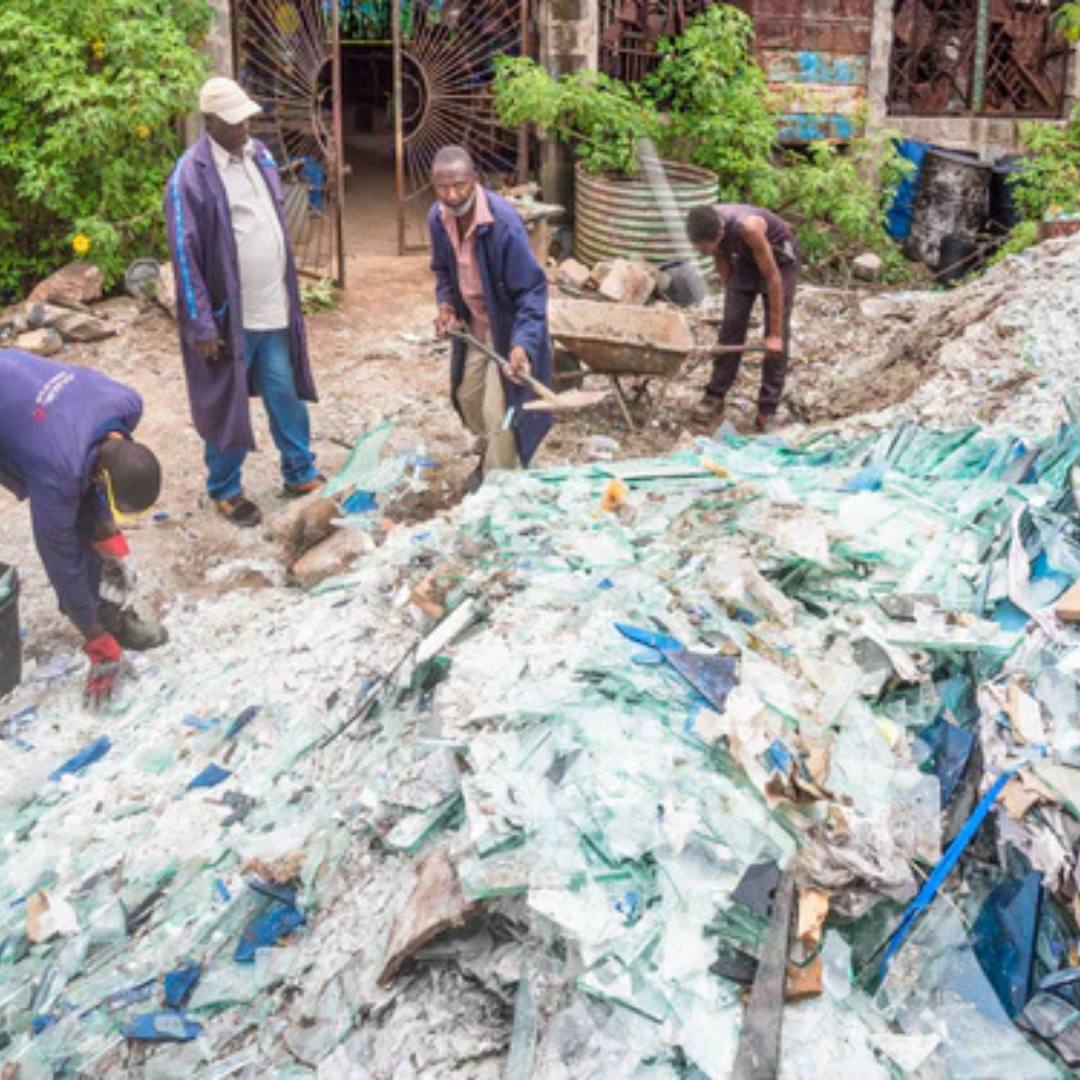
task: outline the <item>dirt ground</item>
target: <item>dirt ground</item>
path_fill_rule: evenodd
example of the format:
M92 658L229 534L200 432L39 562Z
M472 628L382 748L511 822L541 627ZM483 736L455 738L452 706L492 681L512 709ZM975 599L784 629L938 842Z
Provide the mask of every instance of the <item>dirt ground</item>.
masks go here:
M365 252L348 257L347 282L339 309L309 318L309 337L320 401L312 410L313 442L322 471L331 476L343 463L356 437L380 419L395 423L391 450L421 449L438 463L425 497L390 510L390 517L415 520L454 504L475 464L470 442L448 400L447 348L432 338L432 280L426 256L396 256L394 219L387 213L363 215L364 206L387 205L379 173L375 185L354 185L349 248ZM128 530L140 571L140 606L166 618L171 605L236 586L282 583L284 572L279 549L258 530L240 530L222 521L205 498L201 442L191 423L174 323L156 307L116 338L92 345L69 346L60 359L96 368L139 389L146 404L139 435L162 459L166 479L157 514ZM612 396L592 410L559 418L535 461L540 466L582 461L600 449L625 457L666 452L717 425L693 421L691 410L708 376L703 365L682 375L649 425L629 431ZM78 647L77 635L60 615L33 546L27 506L5 501L2 559L18 566L22 581L22 624L26 630L25 656L36 659ZM806 290L800 300L795 328L805 338L804 356L792 367L789 396L794 403L818 364L828 363L846 332L855 336L856 297L832 291ZM277 460L260 403L254 403L258 450L245 467L245 491L260 504L267 519L284 509ZM750 428L759 368L746 362L727 414L742 431ZM598 447L596 435L616 440L617 447ZM809 419L796 405L794 419Z

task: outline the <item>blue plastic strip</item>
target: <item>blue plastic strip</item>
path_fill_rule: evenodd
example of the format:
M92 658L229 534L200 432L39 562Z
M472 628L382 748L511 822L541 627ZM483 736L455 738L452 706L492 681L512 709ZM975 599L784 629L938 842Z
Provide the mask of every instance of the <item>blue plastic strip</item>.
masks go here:
M75 774L106 755L111 748L111 742L107 736L100 736L85 747L51 773L49 779L53 781L59 780L64 775Z
M189 262L184 242L186 229L182 202L179 191L179 178L189 155L185 153L176 167L170 187L170 194L173 205L177 255L181 273L181 280L190 320L195 321L198 316L195 294L191 276Z
M670 636L623 623L616 622L614 626L622 636L638 644L647 646L662 651L671 651L681 649L683 645L677 640Z
M930 906L940 888L954 868L986 817L1004 786L1014 774L1014 769L1002 773L984 796L956 836L914 900L909 905L886 947L881 966L881 977L885 976L890 962L902 946L920 915Z

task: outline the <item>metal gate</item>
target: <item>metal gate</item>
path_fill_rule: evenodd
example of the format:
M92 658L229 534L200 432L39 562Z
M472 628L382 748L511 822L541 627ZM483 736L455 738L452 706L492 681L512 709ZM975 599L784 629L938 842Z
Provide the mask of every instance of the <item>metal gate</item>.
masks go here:
M1050 0L898 0L894 3L893 42L890 66L889 111L899 115L965 115L1059 117L1064 111L1069 48L1062 37L1053 31L1053 18L1061 3Z
M332 279L338 286L345 284L342 217L343 181L340 93L339 5L321 0L233 0L235 67L238 81L263 108L263 114L252 120L252 134L266 144L278 163L284 194L287 225L299 271L308 276Z
M521 55L528 52L529 0L392 0L391 21L394 68L394 110L399 251L420 250L426 243L426 211L432 200L430 170L435 153L443 146L457 143L468 148L489 185L522 173L528 148L520 133L499 125L492 96L495 57L502 55Z

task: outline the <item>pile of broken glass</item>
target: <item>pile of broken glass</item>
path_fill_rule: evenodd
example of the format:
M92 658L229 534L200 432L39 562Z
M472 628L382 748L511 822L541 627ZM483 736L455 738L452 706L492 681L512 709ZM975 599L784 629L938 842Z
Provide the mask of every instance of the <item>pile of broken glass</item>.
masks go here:
M1078 632L1071 625L1069 589L1080 576L1080 531L1072 467L1080 452L1080 428L1034 444L1011 435L901 427L859 440L819 432L798 446L724 433L666 459L616 462L497 477L447 517L392 531L381 548L310 593L270 589L174 606L168 647L138 659L119 697L99 716L79 704L77 658L36 665L0 716L0 1057L24 1078L67 1074L169 1076L729 1076L781 873L796 879L779 1076L1066 1076L1080 1061Z

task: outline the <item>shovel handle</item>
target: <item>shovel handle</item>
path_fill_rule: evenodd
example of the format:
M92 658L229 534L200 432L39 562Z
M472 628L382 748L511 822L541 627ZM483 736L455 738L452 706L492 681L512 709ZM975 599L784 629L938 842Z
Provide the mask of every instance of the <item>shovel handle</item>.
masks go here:
M498 365L501 371L509 377L510 373L510 367L508 361L491 348L482 343L466 331L453 331L451 335L461 341L468 346L475 349ZM552 404L560 405L558 396L546 386L527 373L517 373L514 377L521 380L524 384L538 396Z

